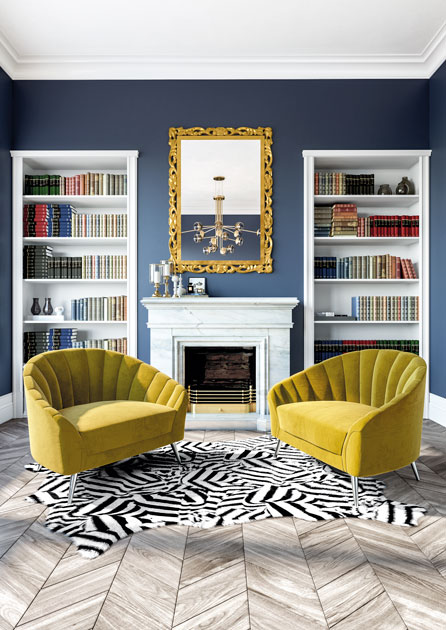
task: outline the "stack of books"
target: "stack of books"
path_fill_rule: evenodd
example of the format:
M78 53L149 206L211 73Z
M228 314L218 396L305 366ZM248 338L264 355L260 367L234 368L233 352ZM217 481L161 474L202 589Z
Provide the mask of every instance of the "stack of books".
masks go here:
M72 233L72 220L76 210L69 204L28 204L24 206L23 217L23 235L26 237L71 237Z
M127 337L122 338L102 339L95 339L80 341L73 343L73 348L98 348L115 351L120 353L127 354Z
M315 172L314 177L314 195L370 195L374 194L374 174L349 174L342 172Z
M83 174L67 177L59 175L25 175L25 195L127 195L127 175L123 174L97 173L88 172Z
M127 237L127 214L95 214L79 213L73 217L73 224L72 237L93 237L97 238L110 237Z
M411 259L405 259L388 254L383 255L367 256L329 257L314 257L314 279L417 279L417 274Z
M391 349L419 354L419 340L315 340L314 347L314 362L319 363L324 360L350 352L367 349Z
M314 209L314 237L329 237L331 232L332 218L332 214L333 214L331 206L316 206Z
M358 223L357 208L356 204L334 204L333 209L331 233L331 236L357 236Z
M68 348L72 348L77 338L77 329L69 328L51 328L47 331L33 331L24 333L24 360L27 361L34 356L43 352Z
M359 321L419 321L419 296L356 296L351 298L352 302L352 315Z
M127 321L127 295L121 296L99 297L89 297L71 300L71 319L82 321Z
M419 237L419 215L374 215L372 216L358 218L358 237Z
M23 251L23 277L26 279L43 279L48 278L48 274L49 266L52 260L52 247L41 245L36 245L32 246L24 246Z

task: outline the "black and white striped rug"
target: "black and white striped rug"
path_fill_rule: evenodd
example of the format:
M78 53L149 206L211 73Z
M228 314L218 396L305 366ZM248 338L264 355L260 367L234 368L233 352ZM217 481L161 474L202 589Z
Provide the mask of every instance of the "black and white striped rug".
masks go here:
M401 525L415 525L425 510L420 507L387 500L382 493L385 484L372 478L360 479L359 490L360 507L358 513L354 510L350 478L288 445L282 445L278 459L274 459L275 440L268 436L260 436L243 441L217 442L195 442L185 441L178 443L182 466L178 465L169 446L104 467L80 473L72 506L67 505L69 478L44 469L40 473L44 479L41 488L27 499L49 506L46 524L50 529L64 534L70 538L83 556L92 558L105 552L114 542L135 532L165 525L181 525L206 528L274 517L292 516L310 521L355 516L365 519L374 519ZM33 470L36 466L32 464L26 467Z

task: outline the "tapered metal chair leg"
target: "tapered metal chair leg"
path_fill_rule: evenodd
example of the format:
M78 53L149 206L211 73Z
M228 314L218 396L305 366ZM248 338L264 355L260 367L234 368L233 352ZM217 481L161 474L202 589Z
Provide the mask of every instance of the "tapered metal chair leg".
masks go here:
M278 438L274 454L274 458L277 458L278 456L281 444L281 442Z
M71 505L75 490L78 475L77 473L72 475L71 474L70 481L68 497L68 505Z
M354 505L355 508L358 508L358 477L352 476L351 477L352 489L353 493Z
M420 477L417 468L416 463L415 461L411 463L411 466L415 477L417 481L420 481Z
M179 465L181 465L181 461L177 447L175 443L171 443L171 446L174 453L176 459Z

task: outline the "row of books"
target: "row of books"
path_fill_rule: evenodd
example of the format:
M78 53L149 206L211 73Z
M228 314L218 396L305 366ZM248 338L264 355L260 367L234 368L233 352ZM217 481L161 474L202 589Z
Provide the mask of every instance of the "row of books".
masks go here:
M391 216L379 215L364 217L358 217L358 224L357 237L419 237L419 215L395 215Z
M43 245L24 246L23 265L24 279L127 279L127 255L88 255L71 257L67 256L54 257L52 253L52 247Z
M108 237L127 237L127 214L124 213L120 214L93 214L79 213L73 217L71 237L101 238Z
M119 352L127 355L127 337L122 338L100 339L92 339L74 342L72 348L99 348Z
M342 172L315 172L314 177L314 195L340 195L344 194L359 195L370 195L374 194L374 174L350 174Z
M72 224L76 211L74 207L69 204L26 204L23 209L23 235L26 237L53 237L57 236L64 237L68 237L72 235Z
M25 362L34 356L41 353L53 350L72 348L77 339L77 328L51 328L46 331L33 331L24 333L24 358Z
M127 195L127 174L96 173L88 172L82 174L66 177L57 174L25 175L24 190L25 195Z
M353 256L343 257L326 257L320 256L314 258L314 279L417 279L417 274L411 259L406 259L388 254L382 255Z
M121 296L95 297L89 297L71 300L71 319L82 321L127 321L127 295Z
M315 340L314 345L314 362L319 363L327 359L347 353L360 350L369 349L391 349L419 354L419 340L404 340L398 339L396 340Z
M87 279L119 279L123 280L127 278L127 255L87 255L82 257L82 278Z
M356 296L351 298L352 308L352 316L361 321L419 321L419 296Z

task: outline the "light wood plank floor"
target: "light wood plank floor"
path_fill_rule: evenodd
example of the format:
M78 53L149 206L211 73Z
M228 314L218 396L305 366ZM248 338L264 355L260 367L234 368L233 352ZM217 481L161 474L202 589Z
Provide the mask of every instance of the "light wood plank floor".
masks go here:
M250 524L204 530L192 528L168 527L139 533L116 544L109 552L94 560L81 559L67 539L44 528L44 507L26 503L24 499L41 481L22 466L30 461L26 421L21 419L0 425L0 630L66 630L172 630L316 630L331 628L338 630L433 630L446 628L446 429L429 421L425 423L422 454L418 464L422 480L417 484L409 468L385 476L387 497L426 506L429 512L417 528L404 528L371 521L352 519L311 523L291 518L270 519ZM188 438L215 440L242 439L256 434L243 431L189 431Z

